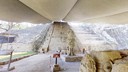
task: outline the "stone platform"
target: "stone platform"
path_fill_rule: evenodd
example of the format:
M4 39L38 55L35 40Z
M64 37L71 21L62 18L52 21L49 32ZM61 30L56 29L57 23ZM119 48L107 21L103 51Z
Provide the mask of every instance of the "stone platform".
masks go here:
M83 56L82 55L70 56L65 55L61 55L61 59L66 62L80 62L82 60Z

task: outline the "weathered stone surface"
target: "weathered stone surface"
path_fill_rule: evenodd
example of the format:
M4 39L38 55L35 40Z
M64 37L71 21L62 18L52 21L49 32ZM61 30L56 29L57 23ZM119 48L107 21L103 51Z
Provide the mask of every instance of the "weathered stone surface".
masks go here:
M67 40L68 44L68 55L71 56L75 56L74 50L75 44L75 39L74 34L72 30L69 30L68 35L67 39L68 37L68 42Z
M94 51L89 54L85 55L86 56L82 59L80 68L80 72L92 72L94 71L88 71L90 70L94 68L94 67L89 68L87 65L91 65L90 66L94 65L93 61L92 63L90 59L90 58L93 59L94 63L95 62L95 68L97 68L93 70L97 70L95 72L128 72L128 56L123 58L121 56L121 52L123 52L127 54L127 51L121 51L123 50L119 51L102 51L98 52Z
M103 51L99 52L92 52L91 54L94 58L96 62L97 66L97 72L110 72L112 68L112 62L117 59L121 58L120 52L118 51Z
M112 65L111 61L109 61L105 62L97 63L96 67L97 65L97 72L111 72L112 66Z
M52 36L51 38L53 30L53 26L50 26L49 30L48 30L46 35L45 38L43 45L42 43L39 49L40 54L41 53L44 52L48 52L49 50L49 46ZM44 50L44 51L43 52L43 50Z
M128 50L126 49L122 50L119 50L119 51L123 57L128 56Z
M115 63L112 67L112 71L110 72L128 72L128 60L127 62L116 64Z
M59 65L57 64L55 64L53 68L53 72L57 72L61 71L61 69Z
M61 57L64 61L69 62L80 62L82 60L83 56L63 56Z
M96 72L96 64L93 58L88 54L86 54L83 58L81 62L80 71L81 72Z
M50 51L54 51L55 52L59 50L63 51L61 50L67 50L67 54L69 49L68 40L68 31L71 30L72 30L68 24L64 22L60 23L62 22L56 22L52 24L47 34L46 38L44 42L44 44L42 44L40 48L42 48L38 51L41 51L43 49L49 48ZM77 44L75 40L74 41L74 49L73 49L75 53L77 51L78 53L79 49L78 51L79 47L78 49ZM74 34L70 37L75 38Z
M112 66L112 72L128 72L128 56L126 57L125 57L121 59L115 60L113 65Z
M94 30L96 27L92 25L88 25L84 24L86 25L82 24L84 25L79 24L81 25L78 25L74 26L76 25L71 25L72 29L73 29L75 34L76 34L76 38L77 37L79 41L81 46L83 46L80 48L85 48L85 50L90 51L101 51L112 50L116 50L117 48L117 44L114 42L110 40L112 39L106 39L104 35L103 37L102 34L105 32L101 32L100 34L96 32L101 30L98 29L102 28L101 29L103 28L99 26L97 30Z
M122 58L114 61L114 64L119 64L128 63L128 56L123 58Z
M46 29L41 32L39 36L36 37L34 42L33 43L33 51L39 52L38 51L41 46L41 44L43 44L45 40L47 32L49 28L48 26Z
M94 57L97 62L102 62L111 61L109 60L114 61L116 59L122 58L119 51L92 51L90 54Z

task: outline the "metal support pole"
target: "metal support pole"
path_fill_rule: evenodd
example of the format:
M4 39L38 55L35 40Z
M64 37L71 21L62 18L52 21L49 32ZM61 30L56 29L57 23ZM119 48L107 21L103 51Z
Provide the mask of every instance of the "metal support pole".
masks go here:
M10 66L12 57L13 50L10 54L10 58L8 66L8 72L10 70Z
M57 64L57 56L55 59L55 64Z

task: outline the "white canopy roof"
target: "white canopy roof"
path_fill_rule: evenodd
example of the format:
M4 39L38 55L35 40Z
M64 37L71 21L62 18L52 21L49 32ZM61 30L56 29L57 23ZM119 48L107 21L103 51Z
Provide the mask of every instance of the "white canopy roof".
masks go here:
M25 22L40 23L47 23L51 21L47 19L42 16L36 12L25 5L20 2L21 1L15 0L0 0L0 20L3 20L11 22Z
M3 20L19 22L30 22L47 23L53 21L59 21L61 20L69 22L71 21L86 22L97 22L108 23L123 24L128 23L128 0L0 0L0 19Z

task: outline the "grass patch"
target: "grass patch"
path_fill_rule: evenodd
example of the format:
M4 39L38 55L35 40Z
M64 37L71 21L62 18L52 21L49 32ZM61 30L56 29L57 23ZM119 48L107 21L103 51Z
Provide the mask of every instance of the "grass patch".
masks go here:
M29 56L37 53L33 52L13 52L12 59L23 58L21 57ZM11 55L0 55L0 62L4 62L9 60L10 56Z

